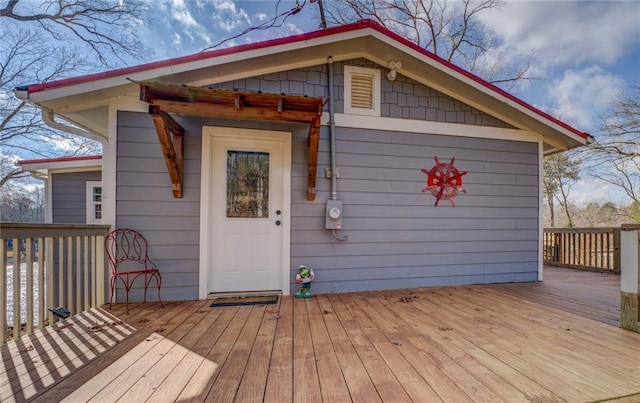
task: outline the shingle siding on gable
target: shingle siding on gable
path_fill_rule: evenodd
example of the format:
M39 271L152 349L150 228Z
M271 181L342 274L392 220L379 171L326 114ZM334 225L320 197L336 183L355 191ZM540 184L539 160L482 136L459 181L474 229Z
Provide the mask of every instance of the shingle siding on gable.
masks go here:
M52 173L52 222L57 223L86 223L86 181L101 181L101 171L87 171L85 172L63 173Z
M382 73L381 88L382 92L381 103L381 116L386 117L462 124L506 128L511 128L508 124L452 98L440 92L419 83L402 75L400 70L395 81L389 81ZM327 65L308 67L223 83L211 86L212 88L233 89L292 95L304 95L314 97L328 97ZM335 84L336 88L336 113L344 113L344 80L343 65L350 65L379 69L385 74L387 69L363 58L334 63ZM325 112L329 107L325 105Z

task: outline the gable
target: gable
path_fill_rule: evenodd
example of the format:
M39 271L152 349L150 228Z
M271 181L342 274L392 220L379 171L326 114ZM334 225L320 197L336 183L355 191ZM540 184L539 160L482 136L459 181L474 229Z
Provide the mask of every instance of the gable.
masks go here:
M558 151L588 144L593 140L591 136L530 105L505 91L456 66L372 21L365 20L357 23L299 35L202 53L101 73L52 82L16 88L16 97L47 110L52 121L56 114L86 130L75 130L82 136L108 141L104 125L92 123L97 120L84 115L92 108L105 116L97 121L106 121L111 99L135 96L139 89L136 82L179 83L191 87L239 81L252 77L279 75L281 71L288 71L325 64L331 58L334 63L365 58L386 69L393 62L402 64L396 75L406 77L498 119L515 128L543 136L545 153ZM402 105L399 98L398 105L402 110L402 116L421 115L424 106L425 120L433 119L433 112L437 121L453 121L456 112L455 120L471 123L471 116L463 112L475 112L438 104L437 110L429 105ZM491 124L491 119L476 116L474 124ZM271 93L295 94L294 90ZM388 115L398 114L398 110L389 109Z
M453 123L487 127L512 128L514 127L501 120L443 93L398 73L394 81L388 80L386 76L387 69L364 58L357 58L334 63L336 77L335 81L336 91L336 113L349 113L345 103L345 66L354 66L382 72L380 90L380 117L421 120L444 123ZM319 65L213 84L207 87L230 90L249 91L268 93L278 93L303 96L328 98L327 68L325 64ZM326 103L323 110L328 111Z

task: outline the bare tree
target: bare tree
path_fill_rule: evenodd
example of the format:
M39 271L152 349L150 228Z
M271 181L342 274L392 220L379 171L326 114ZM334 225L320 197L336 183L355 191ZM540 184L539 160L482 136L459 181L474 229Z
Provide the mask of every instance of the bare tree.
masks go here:
M573 157L566 153L558 153L545 158L543 166L544 176L543 180L545 196L549 210L551 227L555 226L555 200L559 203L566 215L569 227L574 227L573 223L569 200L570 189L579 179L581 160Z
M36 83L42 83L84 73L94 72L98 69L125 65L130 61L141 60L151 54L136 38L132 31L144 22L142 18L148 6L146 2L138 1L129 2L98 0L47 0L38 2L15 0L8 0L3 4L0 0L0 141L3 165L0 171L0 189L10 180L18 178L20 173L14 164L4 164L15 160L17 156L33 158L94 153L100 149L100 145L96 142L52 129L42 122L39 110L15 98L12 93L16 87Z
M589 173L596 178L622 189L633 205L640 205L640 85L634 85L612 102L608 110L602 117L597 141L590 149L585 151L585 159L589 164Z
M327 3L326 12L328 21L333 24L343 24L365 19L371 19L390 30L443 58L462 67L495 84L510 87L523 80L533 79L527 75L532 63L532 58L517 66L508 64L509 59L498 55L486 57L493 46L493 39L489 30L479 21L479 15L489 10L499 8L501 0L463 0L459 1L437 0L336 0Z
M140 60L147 51L134 33L136 28L144 22L142 17L148 9L148 2L138 1L76 0L44 0L37 2L14 0L8 0L4 7L0 9L0 18L35 24L40 30L48 33L54 40L63 41L71 39L87 47L99 61L101 65L108 67L114 67L128 64L127 56L134 60Z

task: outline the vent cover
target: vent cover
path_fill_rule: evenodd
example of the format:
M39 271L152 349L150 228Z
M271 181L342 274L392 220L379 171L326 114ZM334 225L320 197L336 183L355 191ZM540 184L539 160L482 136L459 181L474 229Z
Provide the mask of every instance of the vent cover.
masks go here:
M374 75L360 74L351 74L351 107L369 109L373 109L374 100L373 99Z
M357 115L376 116L380 116L380 108L381 88L380 84L381 80L381 74L379 69L345 65L344 68L344 113Z

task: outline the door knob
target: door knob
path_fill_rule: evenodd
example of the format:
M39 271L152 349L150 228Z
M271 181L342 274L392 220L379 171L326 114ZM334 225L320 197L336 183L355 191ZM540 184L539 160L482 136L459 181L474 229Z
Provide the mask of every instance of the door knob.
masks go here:
M280 224L281 226L281 221L279 220L278 220L274 223L279 226Z

